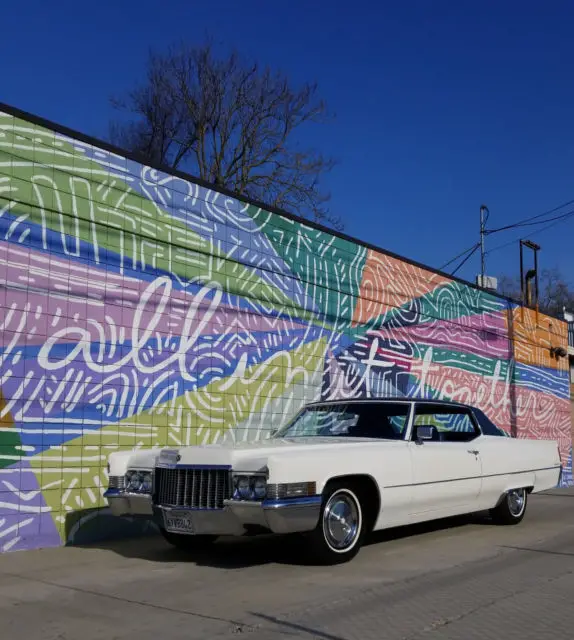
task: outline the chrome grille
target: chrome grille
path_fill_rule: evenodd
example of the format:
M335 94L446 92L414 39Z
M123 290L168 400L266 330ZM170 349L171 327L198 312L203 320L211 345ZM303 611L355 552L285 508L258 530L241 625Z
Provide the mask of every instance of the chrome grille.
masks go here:
M222 509L224 500L231 498L231 479L230 470L226 468L214 468L180 467L172 469L156 467L155 472L155 502L161 506L180 507L185 507L193 509Z

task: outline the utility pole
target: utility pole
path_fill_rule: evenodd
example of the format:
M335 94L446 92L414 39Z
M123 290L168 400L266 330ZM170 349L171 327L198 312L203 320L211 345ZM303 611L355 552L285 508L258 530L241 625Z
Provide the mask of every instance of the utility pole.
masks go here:
M489 211L487 207L483 204L480 208L480 235L481 257L481 281L480 286L484 288L485 268L485 248L484 244L485 230L485 226L489 216Z
M541 248L540 245L529 240L524 240L520 239L520 268L521 288L522 304L529 307L535 306L538 310L539 296L538 261L538 252ZM529 270L525 274L524 270L523 247L526 247L532 250L534 254L534 268ZM534 279L534 299L533 301L531 282Z

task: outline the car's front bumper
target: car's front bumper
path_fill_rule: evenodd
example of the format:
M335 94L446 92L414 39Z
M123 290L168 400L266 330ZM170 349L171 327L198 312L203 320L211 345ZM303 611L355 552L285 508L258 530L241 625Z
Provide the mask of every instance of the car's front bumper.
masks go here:
M165 516L172 512L185 512L193 523L194 534L226 535L237 536L243 535L252 527L259 527L277 534L284 534L311 531L317 526L321 508L321 496L254 502L229 500L225 501L223 509L186 509L182 507L172 507L153 504L151 496L108 491L105 495L112 513L118 516L126 515L149 516L161 527L165 526Z
M104 494L113 515L118 516L153 516L152 500L150 494L137 494L115 489L108 489Z

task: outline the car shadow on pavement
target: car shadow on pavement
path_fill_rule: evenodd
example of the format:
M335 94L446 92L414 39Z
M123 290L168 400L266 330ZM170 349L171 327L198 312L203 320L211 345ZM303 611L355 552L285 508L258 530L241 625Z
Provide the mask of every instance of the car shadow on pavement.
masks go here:
M307 553L305 536L296 535L269 535L249 536L238 538L221 538L207 549L182 551L173 547L159 535L115 540L108 540L74 546L104 549L127 558L139 558L158 563L179 562L187 562L202 566L206 566L228 570L272 564L308 566L316 566L313 557ZM364 542L365 547L389 542L467 526L474 524L487 524L488 520L480 514L450 518L390 529L370 534Z

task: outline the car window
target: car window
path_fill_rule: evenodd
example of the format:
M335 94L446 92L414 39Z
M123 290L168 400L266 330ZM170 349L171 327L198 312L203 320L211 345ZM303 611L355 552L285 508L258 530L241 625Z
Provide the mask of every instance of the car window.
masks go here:
M415 406L415 415L413 423L413 428L412 439L416 439L416 430L418 426L433 426L436 430L436 440L446 442L466 442L471 440L478 436L479 432L470 414L470 411L463 408L455 407L443 407L435 405L423 405Z
M276 433L274 437L344 437L390 439L404 439L410 406L406 403L341 403L337 404L314 405L307 407L290 422Z
M406 430L406 426L408 417L408 410L402 415L396 415L388 416L389 423L397 435L403 436Z
M475 408L474 411L476 418L479 423L481 430L484 435L492 436L509 437L509 434L502 429L497 426L488 418L484 412L480 410Z

